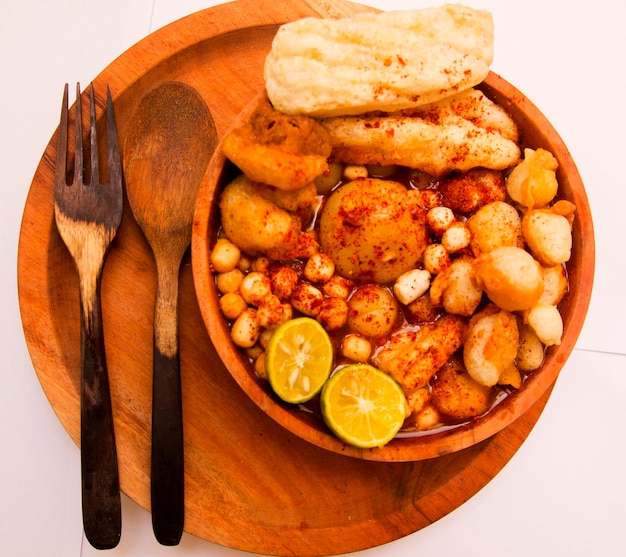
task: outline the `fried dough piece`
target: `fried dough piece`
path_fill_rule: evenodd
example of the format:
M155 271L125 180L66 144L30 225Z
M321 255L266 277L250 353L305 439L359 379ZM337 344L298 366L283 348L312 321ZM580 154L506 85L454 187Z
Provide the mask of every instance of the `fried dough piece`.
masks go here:
M538 301L544 289L543 271L540 265L528 252L521 248L514 246L502 246L482 255L476 259L475 270L477 284L482 287L491 300L502 309L513 312L527 310L533 307Z
M480 384L490 387L496 384L504 372L513 365L518 352L519 342L519 334L516 318L512 313L499 309L494 306L488 306L487 308L472 318L469 327L469 333L464 345L463 357L466 368L471 377Z
M524 242L521 219L517 210L511 205L503 201L495 201L482 206L466 221L472 236L470 245L473 253L476 257L500 247L507 246L513 246L524 249Z
M430 289L430 297L432 304L436 307L442 306L448 313L466 316L471 316L475 311L481 302L483 291L476 281L474 265L474 259L468 256L462 256L456 259L433 280Z
M274 110L267 99L263 99L246 124L229 132L222 142L222 152L253 181L270 185L282 190L292 191L302 188L329 170L327 160L331 152L330 138L324 128L314 119L303 116L287 116Z
M506 190L502 172L483 168L475 168L460 175L454 175L444 181L439 185L438 190L442 197L442 204L460 213L468 214L487 204L497 201L506 201Z
M572 242L571 220L576 206L568 202L559 202L549 209L536 209L528 211L522 219L522 232L531 252L541 264L548 267L558 265L566 262L571 258Z
M439 411L453 419L464 420L479 416L488 410L492 401L492 389L479 383L470 376L465 369L462 360L456 358L452 358L439 369L432 386L432 401Z
M433 8L362 14L337 20L329 19L305 18L281 26L273 41L271 51L266 59L264 72L268 96L277 110L290 114L305 114L318 117L366 113L373 110L392 111L417 106L432 102L478 84L487 76L493 57L494 25L491 13L455 4Z
M426 385L438 370L462 345L466 336L467 324L465 319L452 315L444 315L435 322L425 324L416 329L407 329L395 334L387 344L373 357L373 363L380 369L390 374L403 388L407 392L411 392Z
M509 194L513 200L529 209L543 207L552 201L558 191L558 182L556 176L556 171L558 167L558 162L550 152L540 148L536 150L525 148L524 153L524 159L513 170L507 180L506 187Z
M438 102L420 108L385 114L376 113L355 117L343 117L324 119L322 123L331 136L334 159L351 164L386 165L397 164L421 170L433 176L440 176L453 171L466 171L478 167L502 171L518 162L520 155L517 126L508 113L476 89L470 89Z

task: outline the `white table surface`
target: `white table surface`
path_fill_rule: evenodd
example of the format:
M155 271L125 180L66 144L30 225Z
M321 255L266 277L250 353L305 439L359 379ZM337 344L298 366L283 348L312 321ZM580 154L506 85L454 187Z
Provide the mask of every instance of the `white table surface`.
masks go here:
M626 16L626 4L620 0L526 0L522 2L468 0L466 4L491 10L496 24L495 59L492 68L520 88L550 119L567 144L585 181L595 221L597 263L594 293L586 324L570 360L565 366L544 414L517 454L489 484L465 504L430 527L383 546L360 552L365 557L414 555L475 556L626 556L624 521L626 517L626 355L624 341L626 322L625 260L626 182L623 164L626 154L626 38L623 27ZM218 3L204 0L1 0L0 7L0 238L2 264L0 294L2 372L0 378L0 555L7 557L86 557L98 554L83 537L81 522L79 452L51 410L33 370L21 328L16 285L16 262L20 220L35 168L58 122L61 92L65 82L86 84L117 56L151 32L183 16ZM124 495L122 541L111 555L140 557L153 556L247 555L185 534L179 547L163 548L154 541L149 514ZM371 5L388 10L439 4L431 1L369 0Z

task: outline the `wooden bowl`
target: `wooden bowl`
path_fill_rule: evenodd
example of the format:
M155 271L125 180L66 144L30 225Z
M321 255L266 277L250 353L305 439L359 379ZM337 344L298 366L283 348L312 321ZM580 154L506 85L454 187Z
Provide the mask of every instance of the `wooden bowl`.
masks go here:
M572 256L568 264L569 293L559 306L565 326L561 345L549 348L543 366L529 377L519 391L510 395L484 416L469 423L431 434L409 434L398 436L382 448L360 449L343 443L328 430L320 416L283 403L274 395L268 382L257 376L246 356L231 341L228 326L218 307L218 295L209 262L210 246L219 227L217 204L220 192L239 171L222 153L219 147L212 158L203 181L197 202L192 239L192 262L194 283L202 317L217 352L234 379L253 401L271 418L297 436L330 451L363 459L381 461L413 461L431 458L467 448L488 438L505 428L528 410L554 382L574 347L585 318L592 290L595 255L593 224L586 193L575 164L559 135L537 108L518 90L498 75L491 73L480 87L486 95L506 109L518 124L523 146L535 148L542 147L553 153L558 162L559 197L576 204ZM253 100L233 124L234 128L246 121L257 103Z

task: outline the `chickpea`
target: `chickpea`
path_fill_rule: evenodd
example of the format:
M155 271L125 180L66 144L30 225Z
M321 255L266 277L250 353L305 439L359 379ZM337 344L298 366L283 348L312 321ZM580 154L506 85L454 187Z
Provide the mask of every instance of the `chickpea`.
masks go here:
M235 319L248 307L247 304L240 294L236 292L228 292L219 298L219 307L225 317L229 319Z
M300 235L298 248L299 250L299 256L305 258L310 258L315 254L319 252L320 247L317 241L313 232L309 231L305 231Z
M251 270L252 264L251 258L244 254L241 254L241 256L237 265L237 268L244 272Z
M451 262L450 257L448 252L442 244L430 244L424 249L423 260L424 268L433 275L437 275L450 265Z
M342 354L345 357L356 362L367 362L371 356L372 350L372 346L369 340L355 333L350 333L343 340L341 348Z
M218 291L224 294L231 292L236 292L239 288L244 277L244 274L237 268L227 272L218 274L216 280L216 284Z
M431 322L436 320L438 314L432 303L429 295L425 295L420 297L408 305L407 307L411 320L418 322Z
M254 368L257 375L262 379L268 379L268 377L265 362L265 352L261 352L254 360Z
M251 347L246 349L245 352L248 358L252 359L250 360L255 360L258 356L264 352L264 348L257 342L256 344Z
M420 200L420 204L427 210L435 207L440 206L440 201L439 194L435 190L429 189L421 189L419 190L411 190L414 191L418 191Z
M449 253L455 253L469 246L471 241L471 234L467 225L462 222L454 222L446 229L442 236L441 241L442 244Z
M368 178L368 171L365 166L357 165L347 165L344 169L343 174L344 178L350 181L355 180L359 178Z
M314 254L307 262L304 269L304 277L311 282L322 283L326 282L335 274L335 266L333 261L328 254L322 253Z
M250 348L255 345L260 335L261 329L257 320L257 310L253 308L248 308L241 313L234 323L231 329L231 336L234 343L241 348Z
M428 210L426 217L426 222L431 231L438 236L442 236L444 233L456 219L454 213L450 208L443 206L437 206Z
M329 332L338 330L346 324L348 312L348 306L345 300L338 298L326 298L321 302L320 310L317 316L317 320L321 323L325 330L329 331Z
M314 286L308 283L299 283L293 291L291 298L291 303L294 309L308 316L315 317L319 314L324 297L321 291Z
M271 259L267 257L261 256L252 261L251 267L253 271L262 272L266 272L271 264Z
M258 342L260 347L265 350L266 349L270 339L274 332L274 330L272 329L264 329L260 334Z
M292 268L288 266L280 266L270 270L271 291L283 302L288 301L299 279L298 273Z
M290 304L286 303L282 303L278 297L270 293L268 296L264 297L259 306L258 305L257 319L261 327L268 329L273 329L292 318L292 308Z
M240 286L239 291L244 300L249 304L258 306L265 297L271 294L271 283L269 277L263 273L258 271L253 271L244 276Z
M230 271L236 267L239 262L241 254L240 249L228 239L224 238L217 239L217 241L210 255L210 260L214 270L219 273Z
M427 403L418 413L416 417L415 423L418 430L426 430L431 429L441 423L441 417L439 411L431 403Z
M348 323L352 330L370 338L380 338L391 332L395 325L399 314L399 310L397 302L390 291L380 285L363 285L355 290L348 301L349 308Z
M422 387L410 392L407 397L407 406L409 414L417 413L421 411L425 406L431 398L430 391L429 387Z
M353 282L339 275L335 275L322 285L322 291L326 296L340 298L346 300L349 296L353 286Z

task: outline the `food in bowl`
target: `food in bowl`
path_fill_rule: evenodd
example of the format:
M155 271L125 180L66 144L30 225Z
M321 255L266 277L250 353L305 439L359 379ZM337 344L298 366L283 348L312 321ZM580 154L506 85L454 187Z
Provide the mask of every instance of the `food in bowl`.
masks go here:
M367 104L367 113L354 114L355 108L334 107L326 113L305 106L298 115L277 110L270 91L246 124L230 132L220 148L243 172L226 185L219 202L221 226L210 255L222 312L229 323L233 342L245 352L259 377L268 377L266 348L282 325L304 317L321 323L334 349L332 377L350 365L362 370L373 368L391 378L403 391L407 408L400 425L403 431L430 433L469 422L489 413L509 392L524 388L524 381L543 364L546 347L559 344L564 327L557 307L568 291L567 262L571 253L571 231L575 205L559 198L554 155L546 150L530 146L520 149L516 124L508 113L472 85L459 81L444 97L433 102L425 90L411 97L412 105L389 111L387 104ZM359 398L356 412L375 419L378 412ZM306 357L305 338L293 354L295 360ZM458 20L453 7L443 7L440 16ZM354 398L360 383L354 378L345 396ZM360 447L371 446L359 438L343 438ZM313 410L320 398L312 398L303 411ZM339 434L330 419L326 424Z

